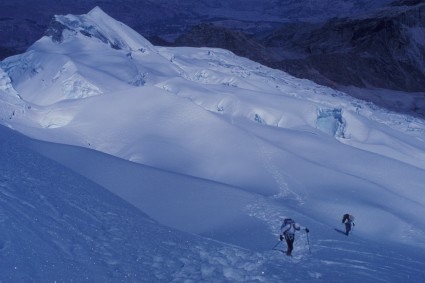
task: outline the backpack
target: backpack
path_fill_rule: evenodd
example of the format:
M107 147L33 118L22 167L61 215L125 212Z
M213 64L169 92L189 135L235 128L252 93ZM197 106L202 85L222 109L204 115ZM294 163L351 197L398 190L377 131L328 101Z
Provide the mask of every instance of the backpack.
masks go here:
M346 220L350 222L353 222L355 218L354 216L349 214L345 214L343 217L343 222Z
M285 218L281 226L281 229L287 225L290 224L294 224L295 222L293 219L289 218Z

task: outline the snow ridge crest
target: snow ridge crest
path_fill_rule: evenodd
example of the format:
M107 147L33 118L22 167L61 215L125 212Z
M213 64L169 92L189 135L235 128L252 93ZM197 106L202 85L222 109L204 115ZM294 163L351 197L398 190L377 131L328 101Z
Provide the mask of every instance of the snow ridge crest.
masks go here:
M141 51L145 52L150 50L153 51L154 49L153 45L146 39L131 28L107 15L100 7L97 6L88 13L83 15L55 15L46 32L46 36L49 36L54 42L59 43L70 41L77 37L83 36L87 38L93 38L109 45L111 48L119 50L136 51Z

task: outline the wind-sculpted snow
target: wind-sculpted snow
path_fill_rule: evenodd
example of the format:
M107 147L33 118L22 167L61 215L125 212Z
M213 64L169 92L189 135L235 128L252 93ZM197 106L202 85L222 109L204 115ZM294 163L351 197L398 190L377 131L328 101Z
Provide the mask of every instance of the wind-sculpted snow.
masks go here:
M0 162L4 179L0 196L5 205L4 252L16 255L6 269L6 278L27 281L41 279L64 281L67 277L80 281L90 274L92 281L113 281L180 282L185 280L223 282L342 281L355 282L419 281L423 275L423 256L425 229L422 217L425 213L425 124L423 120L389 112L336 91L264 66L221 49L148 47L144 50L133 49L135 43L143 40L96 8L90 15L57 17L68 27L80 30L89 23L109 41L77 31L59 42L44 36L24 54L8 58L0 64L5 73L5 83L20 93L16 103L0 96L1 123L28 136L53 143L30 141L3 130ZM298 233L293 259L273 250L282 217L293 217L311 230L311 238L303 232ZM347 238L333 229L340 227L341 216L348 211L356 216L355 232ZM33 245L20 251L10 238L17 233L22 244L31 237ZM116 48L107 42L118 37L128 48ZM60 272L70 261L74 264L66 273ZM54 271L51 262L61 267ZM14 267L25 271L16 274ZM295 277L287 270L295 270Z
M84 78L77 74L74 74L69 78L63 81L63 92L65 96L65 98L72 99L84 98L99 94L101 93L101 90L97 87L86 81Z
M1 281L10 282L83 281L102 282L167 282L185 280L193 280L244 281L257 277L264 281L266 277L261 272L265 258L260 254L182 233L160 225L127 203L84 178L42 157L25 146L26 140L2 128L0 130L1 155L0 198L1 205L0 212L0 243Z
M86 149L31 141L0 126L0 227L0 277L2 281L38 281L170 282L196 281L221 282L340 282L398 282L407 278L413 282L420 282L423 272L423 254L412 251L410 247L389 246L382 241L386 236L365 240L361 235L366 218L361 217L349 239L333 231L332 225L318 222L318 218L310 218L295 210L273 200L223 185L139 165ZM289 215L308 225L312 231L309 239L304 232L297 235L294 256L290 259L281 252L284 248L281 243L271 250L277 243L276 231L280 225L279 219ZM205 230L202 234L208 238L185 233L161 225L143 213L144 208L154 216L171 225ZM71 170L37 153L34 149L66 165ZM186 210L186 218L174 214L178 210ZM264 222L267 227L260 229L254 220ZM98 185L105 183L114 195ZM224 217L239 217L223 221ZM125 201L131 198L134 206ZM236 214L238 207L244 208Z

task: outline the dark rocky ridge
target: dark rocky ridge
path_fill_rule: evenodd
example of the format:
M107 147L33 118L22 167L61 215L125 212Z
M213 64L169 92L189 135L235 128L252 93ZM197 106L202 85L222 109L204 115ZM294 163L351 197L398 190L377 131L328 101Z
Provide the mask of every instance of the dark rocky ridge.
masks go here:
M219 27L212 24L200 24L200 25L193 27L191 31L177 38L173 45L180 46L203 47L212 47L226 49L240 56L249 58L260 63L267 64L268 60L265 48L254 38L247 35L241 32L228 29L223 27Z
M425 37L425 27L425 4L419 4L412 8L389 9L376 16L353 19L336 19L314 29L310 27L304 28L301 23L296 27L286 28L276 32L265 40L264 45L277 51L281 50L280 54L291 54L296 56L282 56L277 64L278 67L295 75L315 80L321 83L333 85L353 85L359 87L373 87L412 92L425 92L425 71L424 64L425 46L418 42L412 33L414 29L421 32ZM317 78L317 73L321 73L321 77Z

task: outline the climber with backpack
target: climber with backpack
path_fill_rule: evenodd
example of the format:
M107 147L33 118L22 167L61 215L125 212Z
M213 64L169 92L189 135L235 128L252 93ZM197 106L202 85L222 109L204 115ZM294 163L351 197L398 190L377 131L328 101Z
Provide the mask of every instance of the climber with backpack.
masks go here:
M345 235L346 233L347 237L352 229L352 225L354 227L355 225L354 220L354 216L351 215L347 213L343 215L342 223L345 224L345 228L346 230Z
M284 238L287 244L287 250L286 255L291 256L292 254L293 246L295 238L295 233L296 231L300 231L302 229L306 231L306 233L309 233L309 229L304 227L302 227L292 219L290 218L285 218L281 226L281 233L279 237L280 241L283 241Z

